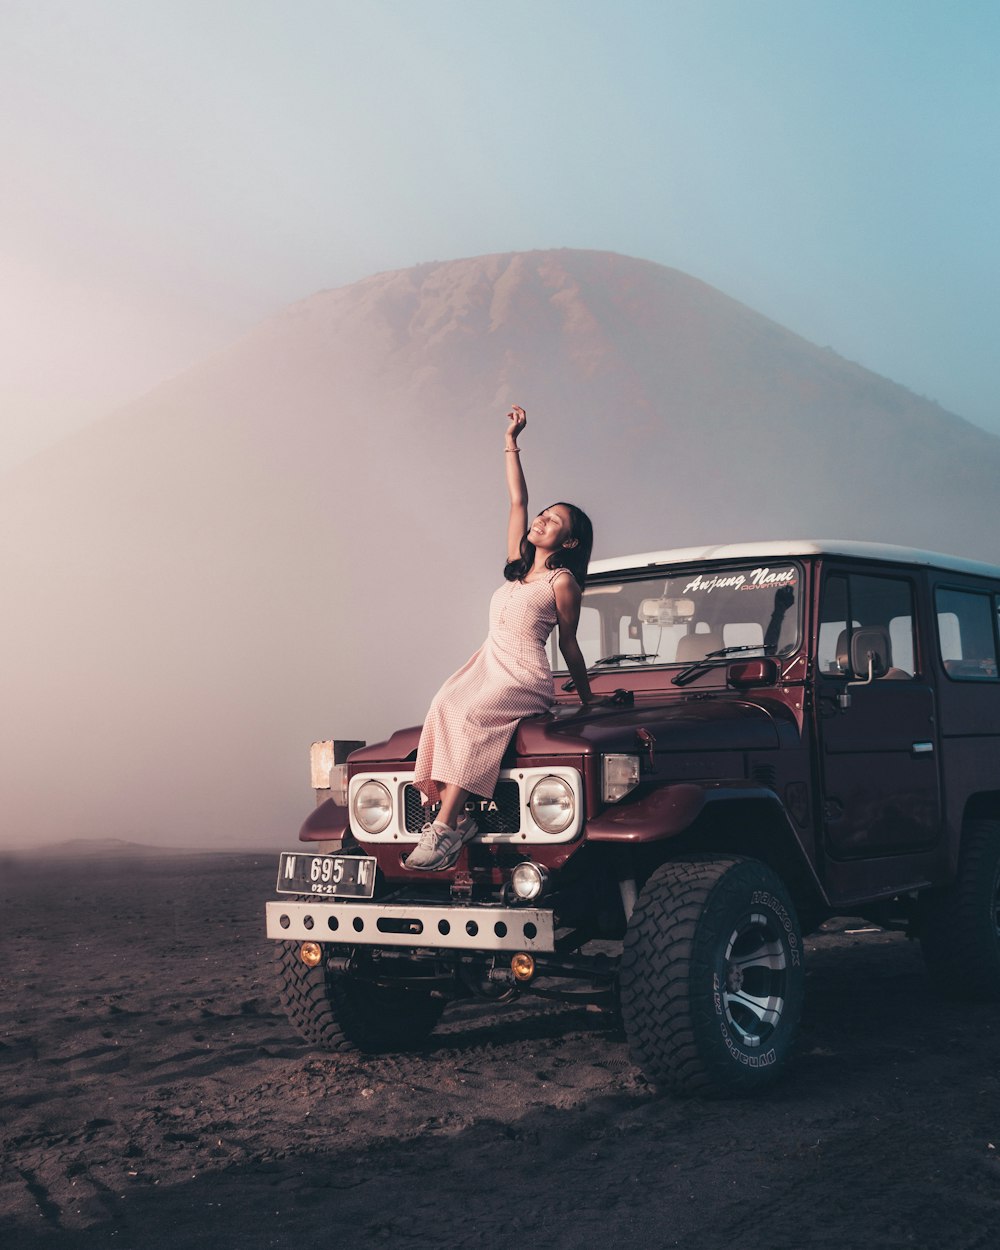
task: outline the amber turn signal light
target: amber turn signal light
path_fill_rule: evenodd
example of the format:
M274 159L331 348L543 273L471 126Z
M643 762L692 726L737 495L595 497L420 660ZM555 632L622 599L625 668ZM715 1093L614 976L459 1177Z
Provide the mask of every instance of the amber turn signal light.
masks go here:
M312 942L305 942L300 949L300 957L303 963L310 967L316 967L320 962L322 958L322 952L321 947L318 943Z
M511 961L511 968L516 981L523 982L531 981L535 972L535 962L532 956L526 953L519 953L514 955Z

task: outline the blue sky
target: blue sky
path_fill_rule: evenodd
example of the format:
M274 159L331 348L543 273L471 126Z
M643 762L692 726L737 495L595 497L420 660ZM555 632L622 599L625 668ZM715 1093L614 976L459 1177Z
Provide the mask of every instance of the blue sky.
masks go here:
M0 339L9 347L0 370L0 469L204 356L289 302L377 271L489 252L564 246L615 250L688 271L822 346L828 346L999 434L1000 325L1000 5L982 0L660 0L507 0L157 0L0 0Z

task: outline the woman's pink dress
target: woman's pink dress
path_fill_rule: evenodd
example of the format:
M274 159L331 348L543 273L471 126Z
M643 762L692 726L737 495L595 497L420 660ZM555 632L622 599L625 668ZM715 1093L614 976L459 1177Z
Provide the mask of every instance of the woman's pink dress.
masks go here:
M420 738L413 782L432 804L440 799L439 784L455 784L480 797L492 797L499 775L501 759L521 718L546 712L553 703L553 679L544 647L557 621L554 587L556 577L569 571L559 568L546 577L532 582L506 581L491 599L489 634L483 646L443 684L431 703Z

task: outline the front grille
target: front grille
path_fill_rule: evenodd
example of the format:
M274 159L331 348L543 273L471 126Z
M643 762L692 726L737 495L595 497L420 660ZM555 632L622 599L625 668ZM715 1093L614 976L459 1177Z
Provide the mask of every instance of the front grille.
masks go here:
M471 796L466 807L475 820L481 833L487 834L502 833L516 833L520 831L520 795L518 782L511 780L499 780L492 799L483 799L478 796ZM436 808L425 808L423 801L423 796L415 786L406 784L404 791L405 826L408 832L418 833L425 821L429 819Z

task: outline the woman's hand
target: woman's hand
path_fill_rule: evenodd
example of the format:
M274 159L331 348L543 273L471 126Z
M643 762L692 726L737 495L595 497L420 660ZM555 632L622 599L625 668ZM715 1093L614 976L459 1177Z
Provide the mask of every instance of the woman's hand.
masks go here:
M525 409L514 405L508 413L508 424L506 432L506 441L508 446L516 446L517 437L525 427L527 420Z

